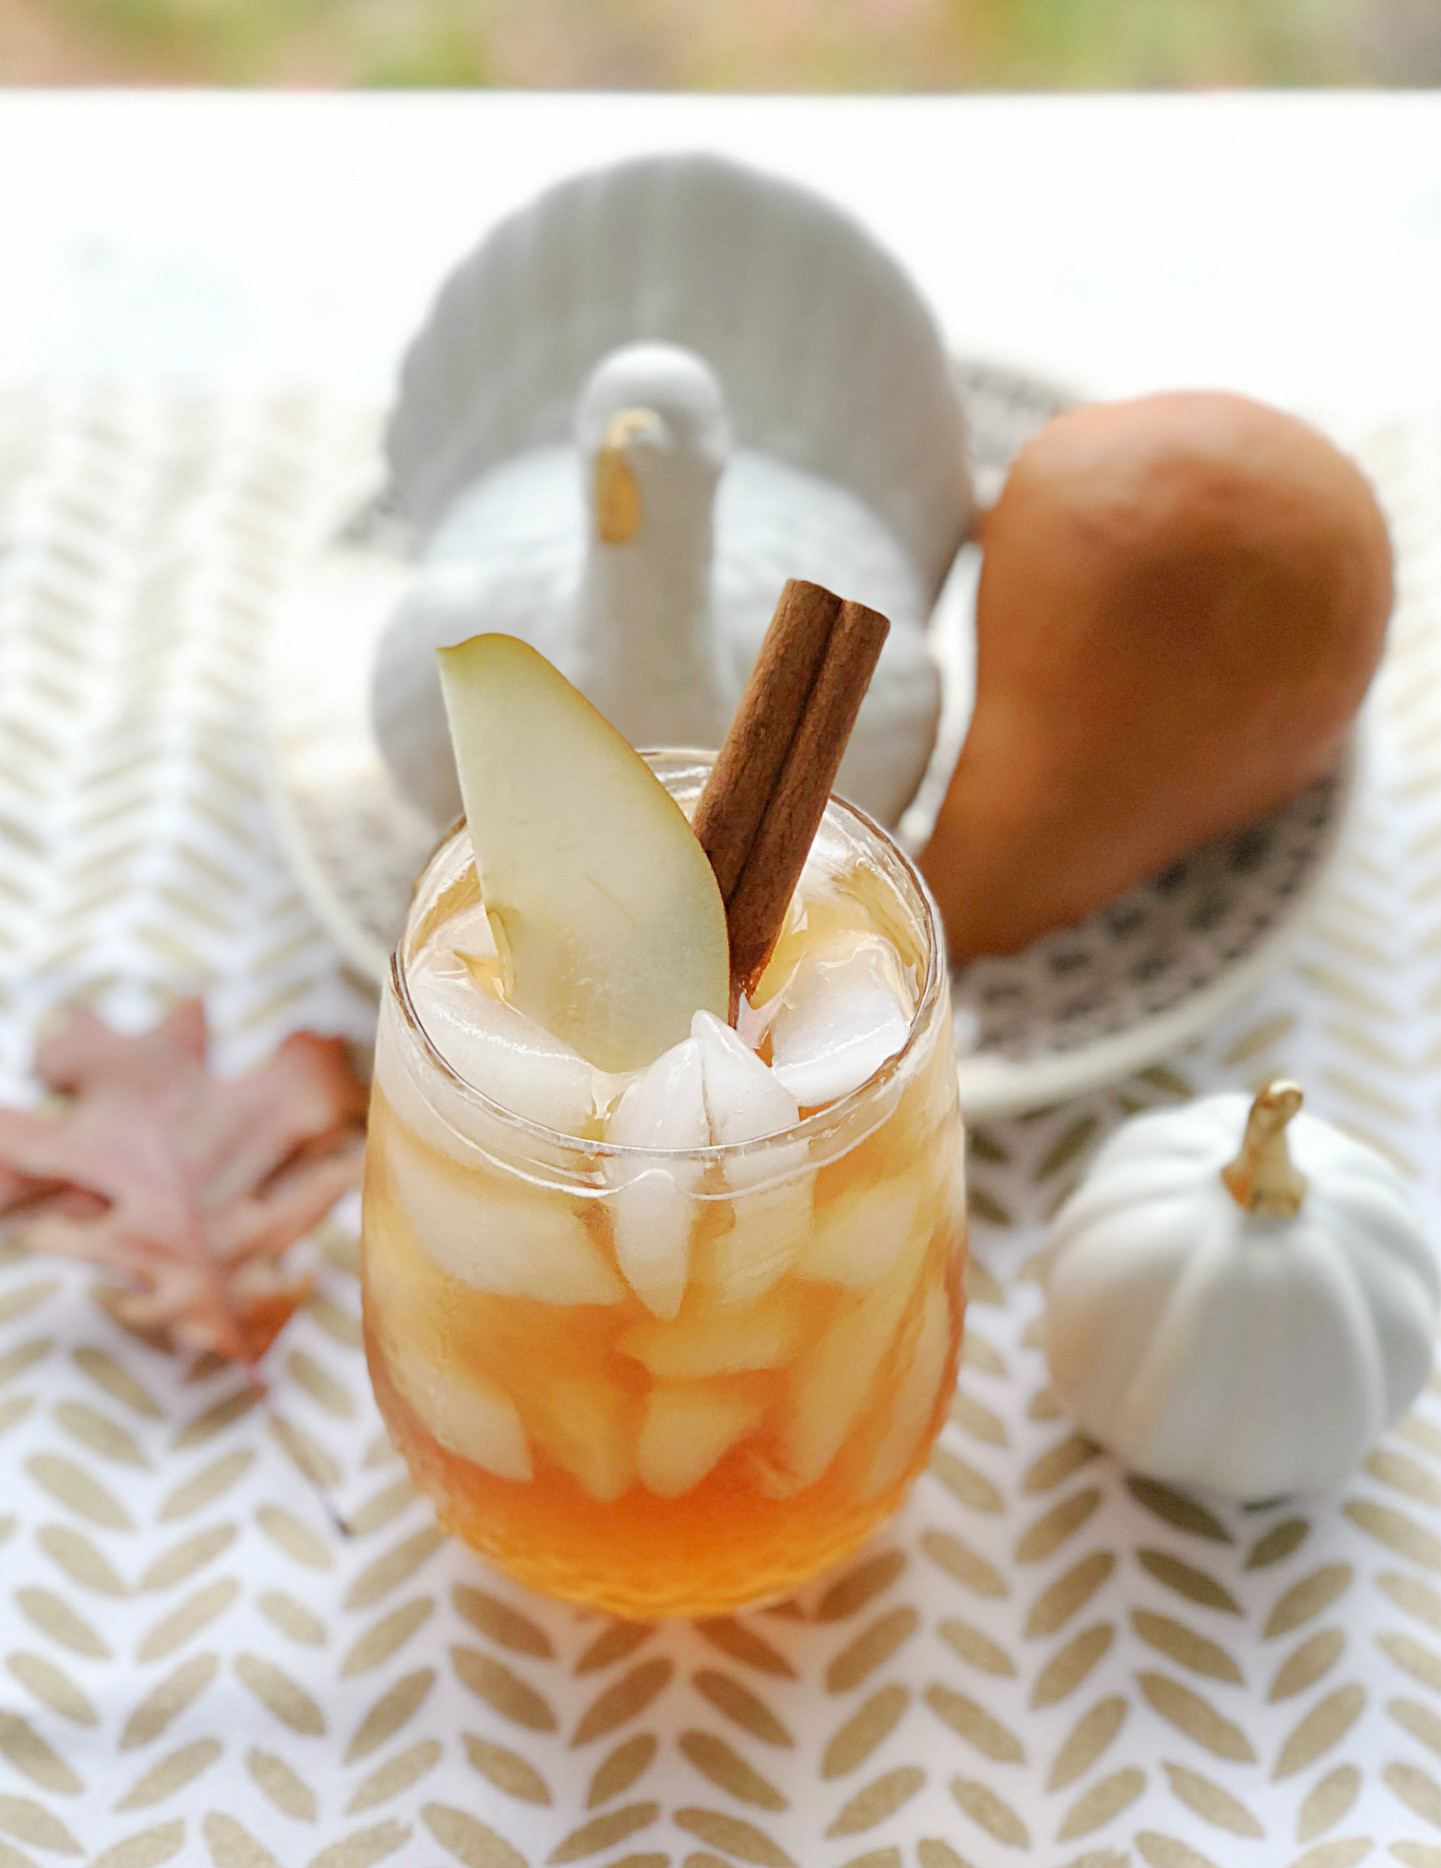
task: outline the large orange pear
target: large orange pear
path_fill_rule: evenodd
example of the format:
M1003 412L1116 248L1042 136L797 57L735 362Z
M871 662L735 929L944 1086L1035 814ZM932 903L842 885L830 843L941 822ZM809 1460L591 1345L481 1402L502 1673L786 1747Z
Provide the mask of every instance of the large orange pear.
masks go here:
M1233 394L1179 392L1076 409L1054 420L1021 451L985 524L977 613L977 690L973 720L922 866L940 903L954 959L1020 949L1047 930L1071 923L1197 845L1271 810L1334 766L1380 655L1392 600L1391 553L1385 524L1366 479L1345 455L1303 421Z

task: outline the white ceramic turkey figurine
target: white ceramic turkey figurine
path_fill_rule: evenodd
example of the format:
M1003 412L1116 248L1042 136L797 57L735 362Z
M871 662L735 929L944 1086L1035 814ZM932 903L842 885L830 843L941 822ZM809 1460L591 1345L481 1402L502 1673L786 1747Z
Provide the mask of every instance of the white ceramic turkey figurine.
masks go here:
M1078 1426L1142 1474L1249 1503L1338 1484L1419 1391L1431 1367L1441 1290L1437 1259L1397 1172L1381 1155L1306 1112L1296 1084L1278 1080L1249 1102L1238 1092L1132 1118L1101 1148L1089 1174L1053 1220L1046 1270L1046 1347L1055 1386Z
M647 157L565 181L499 227L450 278L407 356L387 441L394 493L421 536L417 576L382 638L373 680L373 715L380 747L402 790L440 825L460 811L433 650L483 631L517 634L541 649L635 745L719 745L786 578L808 577L885 613L893 626L838 777L839 790L886 823L895 823L917 789L934 744L941 692L925 625L974 513L960 406L933 318L900 267L847 215L801 188L710 155Z

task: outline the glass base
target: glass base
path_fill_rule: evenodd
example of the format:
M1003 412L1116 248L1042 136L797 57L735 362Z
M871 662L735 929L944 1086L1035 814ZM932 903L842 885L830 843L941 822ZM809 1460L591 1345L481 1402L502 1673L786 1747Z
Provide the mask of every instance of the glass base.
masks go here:
M377 1403L417 1485L432 1500L441 1524L508 1576L545 1594L606 1611L624 1619L708 1618L775 1603L848 1557L900 1507L926 1462L944 1410L920 1438L913 1461L893 1484L860 1503L846 1497L844 1474L831 1474L796 1497L765 1498L739 1462L725 1462L693 1493L680 1500L657 1499L637 1488L608 1505L587 1498L560 1469L541 1467L529 1483L502 1479L447 1451L435 1440L388 1377L381 1354L368 1338L367 1347Z

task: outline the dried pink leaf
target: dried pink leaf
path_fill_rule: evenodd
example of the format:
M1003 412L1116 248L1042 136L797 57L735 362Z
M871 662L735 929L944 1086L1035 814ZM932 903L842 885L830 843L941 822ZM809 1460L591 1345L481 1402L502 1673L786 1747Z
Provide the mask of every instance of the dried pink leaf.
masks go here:
M286 1249L320 1220L359 1176L365 1092L350 1068L342 1041L302 1032L288 1037L266 1063L235 1079L217 1079L206 1068L206 1024L202 1004L191 1000L139 1037L117 1034L88 1010L75 1014L37 1049L35 1069L42 1082L68 1100L59 1114L0 1109L0 1213L17 1213L21 1239L32 1249L90 1262L122 1275L112 1307L131 1326L160 1333L175 1346L253 1365L311 1288L279 1263Z

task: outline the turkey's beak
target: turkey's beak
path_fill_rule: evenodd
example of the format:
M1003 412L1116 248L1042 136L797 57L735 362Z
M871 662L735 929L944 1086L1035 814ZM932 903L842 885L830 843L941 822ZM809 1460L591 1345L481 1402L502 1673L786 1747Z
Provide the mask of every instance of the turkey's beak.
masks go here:
M614 545L631 543L640 533L643 515L639 488L627 455L628 446L637 436L659 429L659 416L647 409L633 408L620 411L609 420L595 463L595 515L598 535L603 542Z

